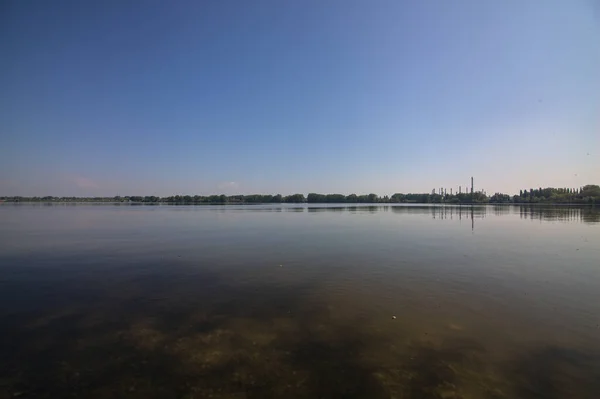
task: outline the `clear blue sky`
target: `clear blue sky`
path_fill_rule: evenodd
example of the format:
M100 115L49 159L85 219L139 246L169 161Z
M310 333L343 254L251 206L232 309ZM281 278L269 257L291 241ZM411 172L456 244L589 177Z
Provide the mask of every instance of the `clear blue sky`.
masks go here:
M0 195L136 195L324 192L359 193L429 192L432 188L465 186L474 175L476 188L513 193L521 188L544 186L569 187L600 183L600 4L599 0L316 1L22 1L2 1L0 14Z

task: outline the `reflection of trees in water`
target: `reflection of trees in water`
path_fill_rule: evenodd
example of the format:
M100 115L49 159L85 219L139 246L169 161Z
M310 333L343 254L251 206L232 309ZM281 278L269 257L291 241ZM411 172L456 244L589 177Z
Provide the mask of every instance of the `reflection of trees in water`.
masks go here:
M303 207L293 207L291 208L285 208L285 211L288 212L293 212L300 213L304 212L305 208Z
M520 206L519 211L520 217L523 219L546 221L561 221L566 222L571 221L589 223L596 223L600 222L600 209L593 207L564 207L560 206L554 207L532 206Z
M391 206L392 212L409 214L422 213L430 214L433 219L449 220L458 219L460 220L465 219L471 220L474 226L474 219L483 219L490 213L496 216L506 216L518 213L522 219L531 219L545 221L568 221L588 223L600 223L600 209L593 207L546 206L532 205L523 205L518 207L507 205L487 206L467 205L465 206L412 206L408 207L398 206Z
M271 207L263 208L259 207L229 208L223 207L211 209L216 212L224 213L232 210L256 212L295 212L299 213L306 212L310 213L327 212L339 213L343 212L358 213L367 213L390 212L398 214L415 214L430 215L433 219L452 220L456 219L460 220L464 219L471 220L474 228L474 219L484 219L489 213L495 216L505 216L518 213L521 219L526 219L546 221L570 221L588 223L600 223L600 208L588 206L562 206L522 205L518 206L510 205L427 205L341 205L278 207Z
M307 208L309 213L322 212L343 212L347 210L345 207L310 207L308 208Z
M510 206L502 205L495 205L497 206L493 206L493 212L495 216L503 216L508 215L511 213L512 209Z
M409 214L428 214L430 211L432 207L423 205L423 206L418 205L416 206L392 206L391 208L392 212L396 213Z
M346 206L342 205L340 206L330 206L316 207L312 206L307 208L309 213L322 212L351 212L355 213L360 212L367 212L371 213L384 212L388 212L390 207L390 206L375 205L353 206Z

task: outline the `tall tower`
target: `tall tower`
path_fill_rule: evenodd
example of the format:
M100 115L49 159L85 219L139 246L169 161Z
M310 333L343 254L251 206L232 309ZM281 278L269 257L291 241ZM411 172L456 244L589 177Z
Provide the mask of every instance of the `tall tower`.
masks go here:
M473 177L471 177L471 191L470 195L471 199L471 203L473 203L474 186L473 181Z

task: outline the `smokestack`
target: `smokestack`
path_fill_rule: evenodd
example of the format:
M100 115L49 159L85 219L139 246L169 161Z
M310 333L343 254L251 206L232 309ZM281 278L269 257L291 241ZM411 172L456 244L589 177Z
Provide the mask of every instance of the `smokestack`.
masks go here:
M471 194L473 194L474 190L473 176L472 178L471 176Z

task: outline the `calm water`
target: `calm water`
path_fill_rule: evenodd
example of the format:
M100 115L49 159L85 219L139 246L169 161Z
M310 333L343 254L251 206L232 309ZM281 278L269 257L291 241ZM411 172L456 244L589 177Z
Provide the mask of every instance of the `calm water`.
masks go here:
M17 205L1 204L0 213L0 397L87 398L263 398L267 397L332 398L600 398L600 211L590 208L540 207L438 207L416 206L300 207L283 206L214 207L204 206Z

